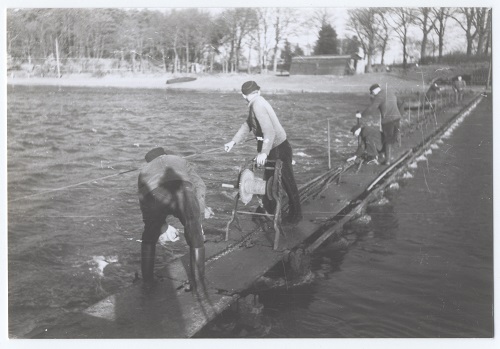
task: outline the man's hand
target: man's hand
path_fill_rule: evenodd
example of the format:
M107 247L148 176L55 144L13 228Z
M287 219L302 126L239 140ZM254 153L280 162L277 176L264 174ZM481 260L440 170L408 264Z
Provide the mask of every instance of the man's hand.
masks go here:
M229 142L224 145L224 150L227 152L229 152L235 144L234 140Z
M354 161L357 157L356 155L351 157L346 160L348 162Z
M267 158L267 154L265 153L259 153L256 158L256 162L258 166L261 166L265 164Z

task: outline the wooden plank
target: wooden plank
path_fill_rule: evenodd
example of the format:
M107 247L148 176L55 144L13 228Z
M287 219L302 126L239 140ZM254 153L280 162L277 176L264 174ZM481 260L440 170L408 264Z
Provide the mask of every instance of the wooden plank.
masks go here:
M47 330L39 334L35 338L182 338L191 337L217 315L229 306L234 301L233 297L210 292L201 296L192 292L176 291L169 282L161 282L153 288L147 289L140 284L130 287L88 308L77 317L56 328Z
M249 288L254 280L261 276L266 272L282 258L282 253L273 251L272 244L266 245L255 245L250 248L242 248L224 256L219 260L208 268L206 274L209 283L209 287L228 294L232 294L244 291L245 289Z

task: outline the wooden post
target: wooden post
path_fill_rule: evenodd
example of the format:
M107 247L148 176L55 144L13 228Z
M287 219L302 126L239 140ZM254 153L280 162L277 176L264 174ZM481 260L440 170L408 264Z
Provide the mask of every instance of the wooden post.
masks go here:
M135 73L136 66L135 55L135 50L131 50L132 66L132 72Z
M486 89L488 89L490 85L490 80L492 65L491 61L490 61L488 73L486 85ZM491 17L491 14L490 15Z
M250 74L251 74L251 69L250 65L251 59L251 53L252 49L253 39L251 38L249 46L248 60L247 67L247 73Z
M360 142L360 135L358 135L357 140L357 144L359 148ZM360 127L360 118L356 117L357 121L357 126ZM356 114L358 114L361 112L357 111L356 110Z
M408 107L409 119L410 124L411 122L411 106L412 108L411 103L411 98L409 98L408 101Z
M420 93L418 93L418 97L417 110L417 123L419 122L420 118L420 106L421 102Z
M61 77L60 72L59 54L58 49L58 40L56 37L55 41L56 51L56 57L57 73L58 73L57 77L59 78Z
M331 169L331 162L330 145L330 126L329 119L327 119L327 124L328 142L328 169Z
M162 53L163 64L164 72L167 72L167 68L166 59L164 48L163 47L161 51Z

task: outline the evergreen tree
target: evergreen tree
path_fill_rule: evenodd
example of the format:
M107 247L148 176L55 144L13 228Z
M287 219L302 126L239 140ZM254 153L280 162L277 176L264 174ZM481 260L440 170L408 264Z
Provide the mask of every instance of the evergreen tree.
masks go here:
M357 54L361 45L360 41L359 41L357 36L353 35L352 38L346 38L343 42L343 50L344 54Z
M322 24L322 26L318 34L318 39L314 48L314 55L331 54L338 54L337 43L337 33L330 24Z
M296 56L304 56L305 54L302 48L297 44L294 49L293 54L294 58Z
M285 40L285 43L284 48L281 52L281 59L285 60L284 61L283 66L282 68L287 71L289 71L291 64L292 59L292 55L293 55L290 42L287 40Z

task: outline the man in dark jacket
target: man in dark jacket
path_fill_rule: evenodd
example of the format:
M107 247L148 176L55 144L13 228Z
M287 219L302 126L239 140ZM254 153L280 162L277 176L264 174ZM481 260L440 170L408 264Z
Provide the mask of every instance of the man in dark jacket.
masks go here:
M159 147L153 149L146 154L145 158L147 162L141 169L138 179L138 190L140 205L145 226L142 236L141 251L141 266L143 281L148 282L153 281L155 250L156 244L162 232L162 227L166 221L167 216L172 215L179 219L184 226L186 241L190 248L190 287L195 290L199 286L204 286L205 252L202 225L202 220L205 210L205 196L206 188L204 182L196 173L193 166L184 159L174 155L167 155L163 148Z
M225 144L225 151L229 152L235 144L240 143L251 130L257 139L257 153L256 161L259 166L264 165L267 160L275 160L279 159L283 161L282 172L282 182L286 193L288 197L289 209L288 215L285 219L286 223L297 224L302 218L302 213L298 189L294 177L292 165L292 149L287 139L286 133L280 123L276 114L271 106L264 98L260 96L260 88L255 81L247 81L242 86L242 95L248 103L249 113L247 119L242 125L231 141ZM264 195L263 200L264 207L268 213L274 213L274 203ZM273 175L273 170L266 170L264 174L265 181Z
M366 126L356 125L351 128L351 132L356 136L360 137L360 141L358 147L354 156L350 157L347 161L353 161L357 158L361 158L365 160L370 164L378 164L378 155L382 148L381 139L381 135L380 131L374 128Z
M361 113L361 117L374 116L379 113L380 115L380 128L382 132L383 140L383 147L385 154L384 164L390 165L392 158L392 146L397 141L399 134L400 120L401 116L400 107L401 106L396 95L390 90L386 91L381 88L379 84L375 84L370 87L370 92L371 104Z
M463 96L466 85L466 83L462 78L462 76L458 76L457 78L458 79L453 81L453 85L452 85L456 98L456 103L460 102L463 100Z

